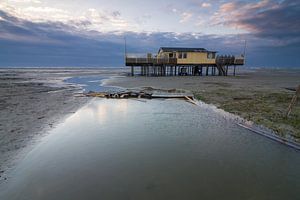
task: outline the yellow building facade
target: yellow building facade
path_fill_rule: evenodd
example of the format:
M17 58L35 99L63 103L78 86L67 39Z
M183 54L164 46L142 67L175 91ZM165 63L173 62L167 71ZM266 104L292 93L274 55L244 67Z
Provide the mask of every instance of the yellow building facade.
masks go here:
M183 65L195 65L200 64L198 65L209 64L215 64L216 62L216 52L214 51L209 51L203 48L175 48L161 47L158 52L157 58L177 58L177 63Z

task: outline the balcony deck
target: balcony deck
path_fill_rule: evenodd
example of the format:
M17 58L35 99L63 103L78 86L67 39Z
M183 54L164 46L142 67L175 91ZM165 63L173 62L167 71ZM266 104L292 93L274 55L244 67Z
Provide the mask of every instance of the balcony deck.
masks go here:
M228 76L228 71L230 66L233 66L233 76L236 72L236 66L240 65L244 65L245 60L243 56L217 56L214 63L178 63L176 58L158 58L157 56L151 57L153 56L146 56L126 55L125 60L126 66L131 66L131 75L134 76L135 74L135 68L138 68L140 72L139 74L143 76L156 76L191 75L200 75L200 76L204 74L209 75L213 75Z
M177 63L177 58L156 58L138 57L126 57L126 66L153 66L170 65L176 65Z
M188 64L180 63L180 65L177 61L177 58L162 58L142 57L126 57L125 62L126 66L164 66L164 65L168 66L177 65L177 66L184 65L196 65L200 66L202 65L206 65L206 63L198 63ZM221 56L216 58L216 62L212 64L217 65L227 66L238 65L244 65L244 59L243 57L227 56L225 57Z

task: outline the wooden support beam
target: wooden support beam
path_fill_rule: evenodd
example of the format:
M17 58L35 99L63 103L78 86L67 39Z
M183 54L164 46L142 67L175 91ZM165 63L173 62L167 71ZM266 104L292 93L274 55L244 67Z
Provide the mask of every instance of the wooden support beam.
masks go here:
M134 76L137 74L143 76L177 76L181 74L182 72L184 75L193 76L197 76L195 75L204 76L206 73L206 76L215 76L219 75L220 76L227 76L231 73L235 76L236 76L237 72L237 65L232 65L233 69L230 73L231 69L230 70L231 66L226 64L227 65L200 65L202 64L196 65L166 65L162 64L158 65L142 65L138 66L133 64L131 67L131 70L129 75Z
M236 76L236 65L234 65L234 70L233 75Z
M134 76L134 68L135 67L131 66L131 76Z
M228 64L226 67L226 72L225 74L227 77L228 73Z

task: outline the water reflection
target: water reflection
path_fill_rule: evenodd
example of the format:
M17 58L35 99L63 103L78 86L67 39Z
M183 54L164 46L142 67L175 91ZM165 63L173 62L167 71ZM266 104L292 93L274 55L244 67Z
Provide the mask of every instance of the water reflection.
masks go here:
M178 100L153 100L142 102L131 100L105 100L96 99L70 117L66 121L51 132L20 164L13 173L9 182L0 188L0 199L64 199L202 199L295 199L299 196L300 180L299 170L300 162L299 152L252 133L237 126L231 121L204 107L198 107Z
M128 104L128 100L124 99L121 99L119 100L113 102L115 103L111 104L98 104L92 103L88 105L84 108L85 115L87 115L86 117L92 118L97 121L101 124L109 123L109 120L113 121L115 115L118 115L119 120L122 120L127 114ZM81 113L79 114L78 112L77 116L82 115Z

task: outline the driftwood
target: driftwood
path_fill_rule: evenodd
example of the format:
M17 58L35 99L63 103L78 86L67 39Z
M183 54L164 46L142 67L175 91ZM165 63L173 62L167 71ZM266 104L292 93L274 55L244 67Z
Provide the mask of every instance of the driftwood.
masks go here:
M110 98L118 99L129 98L142 98L151 99L153 94L149 93L134 91L125 91L123 92L91 92L84 94L85 96L90 97Z
M297 100L300 96L300 84L296 90L296 92L291 101L288 107L287 114L286 112L286 116L287 118L290 114L297 101Z
M195 105L198 105L196 101L191 98L187 96L185 96L185 99L189 102Z
M141 99L164 98L178 98L185 99L189 102L194 104L197 105L192 94L186 93L182 93L178 92L175 90L156 90L147 88L145 91L145 89L141 90L130 90L115 92L92 92L81 94L81 95L89 97L111 98L114 99L126 99L130 98Z

